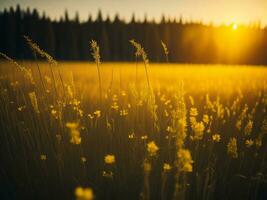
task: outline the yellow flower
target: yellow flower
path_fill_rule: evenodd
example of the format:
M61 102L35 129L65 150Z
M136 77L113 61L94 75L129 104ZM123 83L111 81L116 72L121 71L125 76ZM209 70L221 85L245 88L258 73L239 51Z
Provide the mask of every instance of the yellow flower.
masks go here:
M165 117L168 117L169 115L168 111L166 110L164 110L164 113Z
M100 110L96 110L94 113L98 119L101 115L101 111Z
M76 200L92 200L94 197L93 190L90 188L83 188L79 186L79 188L78 186L75 190L75 194Z
M164 101L162 102L166 101L165 95L163 95L160 97L160 101Z
M250 120L249 120L245 128L244 127L244 132L246 136L251 134L251 133L253 126L253 122Z
M167 102L166 100L164 104L167 105L171 102L171 100L167 100Z
M52 82L50 77L45 75L44 77L47 83L50 84L52 83L50 82Z
M159 149L157 145L156 145L154 141L152 141L147 144L147 149L148 153L152 156L156 154Z
M246 147L248 147L248 148L252 146L254 143L254 141L250 139L248 140L246 140L245 143Z
M86 157L81 157L81 160L84 164L87 160Z
M236 123L236 125L235 125L238 130L241 130L242 121L240 120L239 119Z
M205 127L203 123L204 122L196 122L192 127L192 128L194 132L194 139L199 140L201 140L203 137Z
M134 133L130 134L128 136L129 139L133 139L135 135L134 134Z
M94 196L93 193L92 189L90 188L85 188L84 190L83 199L86 200L92 200Z
M60 116L60 114L57 110L53 109L51 111L51 115L56 119L58 119Z
M216 142L219 142L221 140L221 136L219 134L216 134L212 135L212 140Z
M145 135L141 136L141 138L142 140L146 140L148 138L147 135Z
M145 160L143 166L145 172L150 172L152 168L151 163L147 160Z
M77 187L75 190L75 196L78 197L82 197L83 195L83 188L81 187Z
M128 114L128 110L127 109L123 109L121 110L120 111L120 116L127 116Z
M171 169L171 168L170 164L166 163L164 163L163 168L164 172L170 171Z
M126 96L126 92L125 91L121 91L121 96Z
M95 117L93 115L89 114L88 115L89 119L93 120L92 119Z
M209 116L205 114L204 116L203 114L203 120L202 121L207 124L209 123Z
M72 138L71 136L70 143L77 145L79 145L81 142L81 137L75 136L73 136Z
M116 111L118 111L119 107L117 103L118 102L113 102L113 105L112 103L111 108L115 110Z
M175 130L170 126L169 125L166 129L167 132L171 133L175 133Z
M181 171L188 172L192 172L192 164L193 162L190 151L186 149L180 149L177 154L178 158L178 167Z
M40 157L41 160L46 160L47 158L47 156L43 154L41 154Z
M66 127L70 129L70 134L71 140L70 138L70 143L75 144L77 145L81 143L81 139L79 130L78 129L79 124L75 122L68 122L67 124L66 122Z
M20 106L17 108L19 112L20 111L21 111L26 108L25 104L24 106Z
M190 111L190 116L192 116L196 117L198 114L197 108L191 108Z
M66 125L67 128L72 129L76 129L77 128L79 124L75 122L67 122Z
M115 156L110 154L107 154L104 159L105 163L107 164L111 164L115 163Z
M113 172L111 171L103 171L102 174L103 177L109 178L113 178Z
M237 148L237 142L236 138L231 138L227 145L227 149L228 153L232 158L236 158L238 157Z
M197 123L196 117L194 117L190 116L189 118L191 126L192 128L195 124L196 123Z
M52 108L51 113L52 115L56 115L57 113L57 111L53 109Z
M118 97L115 93L112 98L112 100L115 101L113 102L118 101Z

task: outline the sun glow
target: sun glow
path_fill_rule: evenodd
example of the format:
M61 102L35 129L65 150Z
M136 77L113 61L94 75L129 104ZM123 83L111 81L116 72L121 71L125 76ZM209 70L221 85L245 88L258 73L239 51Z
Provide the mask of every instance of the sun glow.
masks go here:
M234 30L237 30L238 28L238 26L235 22L232 26L233 31Z

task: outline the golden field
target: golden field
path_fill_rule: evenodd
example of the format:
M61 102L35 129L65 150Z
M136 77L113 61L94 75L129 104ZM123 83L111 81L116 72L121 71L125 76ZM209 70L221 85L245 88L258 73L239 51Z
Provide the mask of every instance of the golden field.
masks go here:
M151 64L147 65L147 76L144 63L100 63L97 69L96 63L76 62L60 62L56 65L43 62L19 62L19 67L9 62L1 61L0 66L0 112L1 170L2 182L5 187L5 195L11 199L24 198L47 199L77 199L81 200L96 199L265 199L267 194L266 163L267 146L266 142L267 126L267 68L258 66ZM26 74L29 69L32 75Z

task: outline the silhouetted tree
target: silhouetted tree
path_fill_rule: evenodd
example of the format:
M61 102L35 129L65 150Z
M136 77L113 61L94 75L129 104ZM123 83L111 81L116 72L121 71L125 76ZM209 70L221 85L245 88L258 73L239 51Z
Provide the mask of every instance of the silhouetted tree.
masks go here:
M85 22L80 21L78 12L72 20L66 10L63 17L59 21L54 20L52 21L43 13L41 17L36 9L30 10L29 8L22 10L18 5L16 9L10 8L9 10L5 9L0 13L0 51L5 53L12 57L19 59L32 59L33 57L31 50L25 43L22 35L28 35L46 51L57 59L62 60L89 60L90 54L89 41L93 39L97 40L100 46L102 60L107 61L135 61L134 53L129 43L129 39L135 39L140 42L147 52L150 60L156 62L165 62L165 57L163 53L160 41L161 40L166 44L169 50L169 62L204 63L255 64L267 64L267 28L260 28L260 22L255 22L248 26L240 26L239 28L242 33L242 38L239 37L239 31L234 32L230 27L223 25L216 27L211 24L205 25L198 21L190 22L183 20L182 16L178 19L167 19L163 14L160 23L156 23L155 20L148 21L146 14L143 21L136 20L134 13L129 23L122 21L117 13L112 21L108 15L105 20L100 9L96 18L93 22L91 14Z

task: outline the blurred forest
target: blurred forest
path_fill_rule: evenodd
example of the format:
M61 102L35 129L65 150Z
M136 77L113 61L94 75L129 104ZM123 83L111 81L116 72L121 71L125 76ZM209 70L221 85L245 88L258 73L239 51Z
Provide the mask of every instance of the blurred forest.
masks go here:
M247 26L238 25L238 29L234 30L232 26L220 25L222 26L206 25L200 22L186 22L181 18L178 20L170 20L163 16L160 23L157 23L153 20L149 22L145 16L144 21L138 21L133 14L131 22L126 22L116 15L112 21L109 16L104 18L100 10L98 15L94 21L90 14L87 21L81 22L77 12L74 19L70 19L67 10L65 16L58 20L51 20L45 13L41 14L35 9L31 10L29 9L23 10L19 6L3 10L0 14L0 51L15 59L33 59L32 53L25 43L22 35L27 35L40 45L40 47L59 60L90 60L89 40L94 39L99 43L102 61L134 61L134 52L129 43L129 39L135 39L143 45L148 55L149 59L153 62L163 62L165 61L161 44L161 40L169 47L169 61L183 63L212 63L235 64L267 64L267 28L261 28L258 22Z

